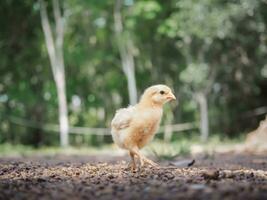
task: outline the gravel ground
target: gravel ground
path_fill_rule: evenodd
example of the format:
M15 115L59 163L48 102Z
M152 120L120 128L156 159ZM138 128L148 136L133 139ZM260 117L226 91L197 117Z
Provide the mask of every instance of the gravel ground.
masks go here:
M196 161L194 165L190 167L178 167L170 166L165 162L161 162L159 168L153 168L147 167L137 172L130 172L127 168L126 157L98 156L67 156L61 155L49 157L50 156L10 158L0 158L0 199L6 200L11 199L94 199L102 200L103 199L149 199L147 200L155 199L159 200L172 199L267 199L267 154L255 155L227 153L228 154L216 154L212 156L201 155L194 157ZM189 158L179 157L176 161L182 161Z

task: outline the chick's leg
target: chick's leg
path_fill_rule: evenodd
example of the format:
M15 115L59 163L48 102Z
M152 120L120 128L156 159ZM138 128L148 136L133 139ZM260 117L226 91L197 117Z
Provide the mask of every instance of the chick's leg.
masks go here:
M129 154L131 158L131 162L129 164L130 169L131 167L131 170L135 170L136 168L135 155L133 152L129 151Z
M140 167L143 167L144 163L146 163L154 167L158 166L158 164L157 164L151 160L147 159L146 157L142 155L137 147L134 148L130 151L133 152L139 159L140 163Z

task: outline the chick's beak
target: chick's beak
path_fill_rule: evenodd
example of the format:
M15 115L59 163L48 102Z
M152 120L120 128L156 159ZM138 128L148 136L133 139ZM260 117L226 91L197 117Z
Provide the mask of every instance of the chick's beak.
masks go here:
M170 100L176 100L176 98L172 92L171 92L167 95L167 99Z

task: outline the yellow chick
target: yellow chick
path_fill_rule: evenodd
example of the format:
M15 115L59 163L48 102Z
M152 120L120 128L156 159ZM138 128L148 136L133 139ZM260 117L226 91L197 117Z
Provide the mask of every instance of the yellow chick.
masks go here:
M145 163L154 166L158 165L141 154L139 150L152 140L155 134L158 129L161 119L163 111L163 105L171 100L175 100L176 98L169 87L165 85L155 85L146 89L141 98L138 104L117 110L115 115L111 123L111 132L114 142L121 148L128 150L131 157L131 161L130 165L131 169L136 170L136 161L135 156L139 160L141 168Z

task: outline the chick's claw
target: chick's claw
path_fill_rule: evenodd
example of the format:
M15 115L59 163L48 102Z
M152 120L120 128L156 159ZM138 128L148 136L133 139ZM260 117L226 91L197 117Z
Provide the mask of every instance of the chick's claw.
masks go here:
M134 162L130 162L127 167L127 169L132 171L136 171L137 167L136 169L136 164Z
M153 167L158 168L159 166L159 165L151 160L150 160L146 158L145 158L144 162L148 164Z

